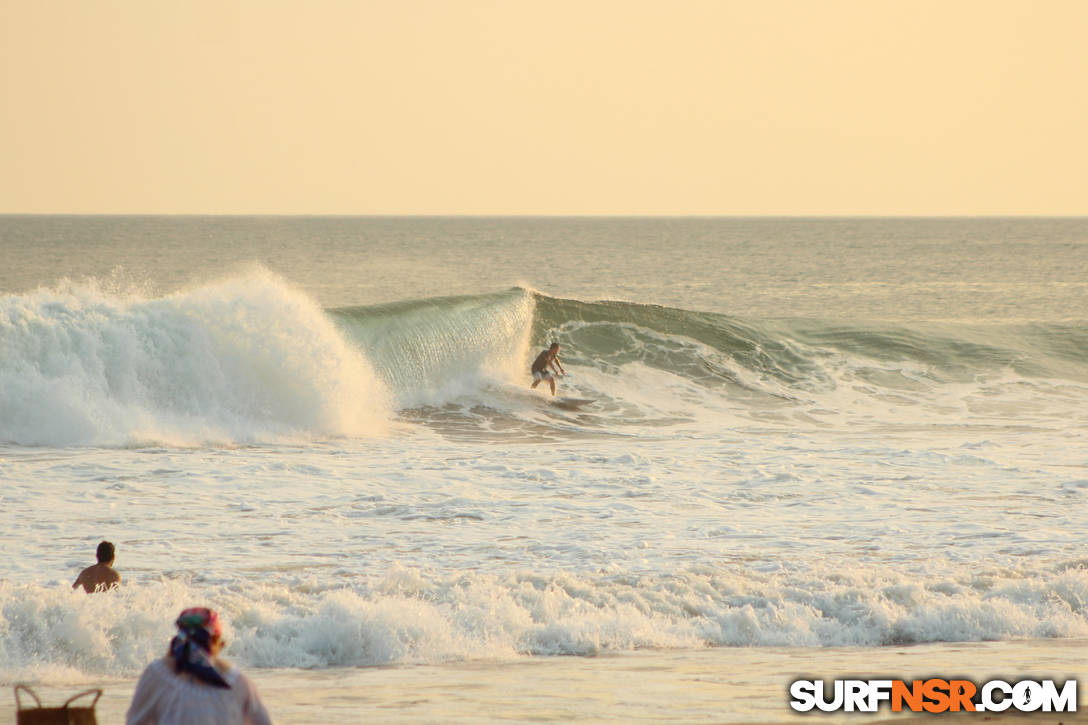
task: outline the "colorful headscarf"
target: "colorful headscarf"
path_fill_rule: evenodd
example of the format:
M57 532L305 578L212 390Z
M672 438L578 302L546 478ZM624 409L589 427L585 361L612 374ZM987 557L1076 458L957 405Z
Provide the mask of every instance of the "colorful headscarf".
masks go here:
M222 633L222 627L216 612L207 608L196 607L184 610L175 621L179 631L170 644L170 653L174 660L176 669L179 673L183 671L188 672L203 681L215 686L229 689L230 686L214 666L210 658L212 642L218 640Z

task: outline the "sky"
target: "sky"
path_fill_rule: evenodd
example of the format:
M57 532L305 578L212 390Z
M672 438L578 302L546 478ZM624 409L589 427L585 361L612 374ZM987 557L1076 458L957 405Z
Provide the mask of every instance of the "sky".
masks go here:
M545 2L462 0L0 0L0 213L624 215L1088 215L1088 3L1077 0L904 0L549 0Z

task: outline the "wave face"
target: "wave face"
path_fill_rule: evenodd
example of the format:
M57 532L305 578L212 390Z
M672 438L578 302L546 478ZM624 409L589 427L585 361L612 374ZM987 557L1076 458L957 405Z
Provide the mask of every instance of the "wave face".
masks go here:
M332 313L349 337L365 350L400 407L415 409L407 416L452 430L497 426L587 432L637 432L640 427L714 428L749 425L813 425L823 427L992 424L1062 425L1079 417L1088 398L1088 329L1072 324L989 325L844 323L815 320L746 320L725 315L625 302L584 302L516 289L500 294L437 299L337 310ZM560 381L561 395L594 399L595 405L573 414L543 405L547 397L528 390L528 365L538 350L554 339L562 344L561 356L571 375Z
M359 307L334 310L330 313L349 338L366 351L378 373L393 392L399 408L441 403L465 394L472 393L488 383L512 382L516 380L527 352L535 302L532 295L519 288L504 293L410 301L371 307Z
M628 392L630 387L617 384L622 377L639 379L642 392L660 385L673 401L691 400L695 405L679 406L680 418L698 418L699 410L714 409L752 421L851 426L984 422L1002 424L1021 416L1049 426L1083 418L1077 409L1088 400L1088 329L1069 324L1008 326L851 324L813 320L746 321L722 315L627 303L593 303L547 299L538 301L538 331L553 330L567 349L567 358L575 365L592 367L604 375L597 390L578 391L580 395L612 397L612 390ZM662 399L638 392L633 396L663 410Z
M320 307L270 273L260 272L157 298L106 290L95 282L68 285L0 299L0 440L27 445L123 445L156 442L185 445L209 442L246 442L304 435L369 435L383 430L389 417L388 391L376 378L363 352L346 342Z
M637 361L678 373L708 387L722 383L741 384L739 370L802 389L818 390L832 384L830 357L862 359L872 366L887 363L929 368L935 382L955 382L998 369L1008 369L1024 377L1071 377L1083 380L1088 374L1088 328L1069 324L988 326L915 324L910 327L873 323L852 325L814 320L747 321L719 314L621 302L583 302L539 297L537 330L566 332L573 354L589 362L597 360L616 365Z

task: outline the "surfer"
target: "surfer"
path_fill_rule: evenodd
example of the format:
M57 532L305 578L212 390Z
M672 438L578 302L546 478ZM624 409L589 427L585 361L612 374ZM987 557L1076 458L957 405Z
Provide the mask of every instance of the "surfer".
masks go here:
M552 395L556 396L556 386L555 375L548 369L549 365L556 374L566 374L558 358L558 352L560 347L558 342L553 342L550 347L539 354L531 366L533 381L530 388L535 389L540 382L545 380L549 383Z
M114 588L120 584L122 578L112 567L115 560L115 547L111 542L103 541L98 545L96 552L97 563L83 570L72 585L73 590L81 585L87 593L93 593Z

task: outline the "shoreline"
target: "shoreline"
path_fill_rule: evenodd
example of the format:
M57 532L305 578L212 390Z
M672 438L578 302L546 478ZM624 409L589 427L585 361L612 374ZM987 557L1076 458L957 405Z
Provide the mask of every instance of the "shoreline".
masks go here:
M1085 639L930 644L882 648L719 648L702 650L640 651L588 657L532 657L514 661L470 662L308 670L243 668L256 684L274 722L304 725L332 722L405 723L563 722L776 724L806 722L863 724L894 722L900 725L991 723L1003 725L1084 725L1088 719L1082 682L1088 679ZM1079 709L1074 713L990 713L896 714L884 709L877 713L796 713L788 705L788 682L802 678L908 678L929 676L962 677L977 682L992 679L1078 679ZM105 690L97 708L99 723L123 723L136 677L64 686L30 685L47 706L57 705L75 693L95 686ZM14 702L0 707L0 721L14 721Z

